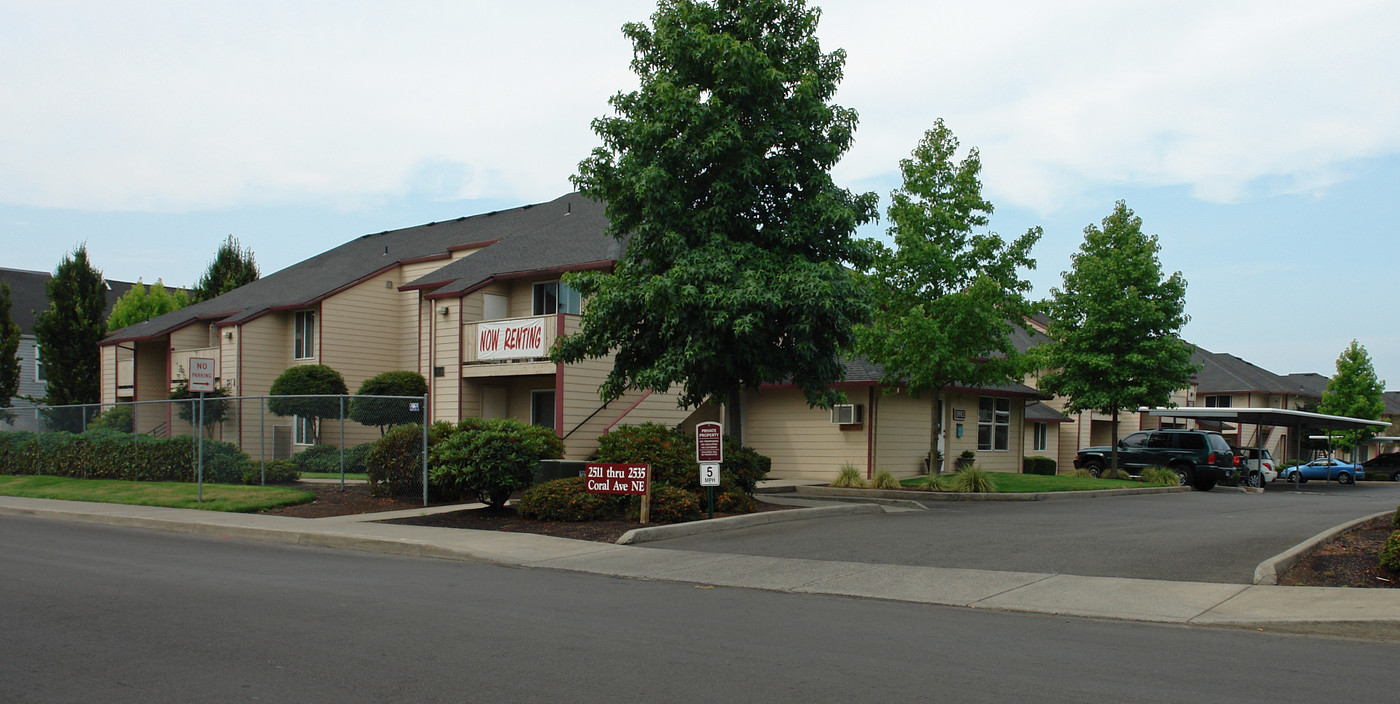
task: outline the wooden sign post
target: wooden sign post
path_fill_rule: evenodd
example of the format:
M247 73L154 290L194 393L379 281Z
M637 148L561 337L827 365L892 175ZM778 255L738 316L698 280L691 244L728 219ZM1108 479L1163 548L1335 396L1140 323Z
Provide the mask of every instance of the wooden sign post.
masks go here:
M648 464L590 464L585 465L585 489L591 493L630 495L637 495L641 497L640 523L644 525L649 523L649 508L651 471Z

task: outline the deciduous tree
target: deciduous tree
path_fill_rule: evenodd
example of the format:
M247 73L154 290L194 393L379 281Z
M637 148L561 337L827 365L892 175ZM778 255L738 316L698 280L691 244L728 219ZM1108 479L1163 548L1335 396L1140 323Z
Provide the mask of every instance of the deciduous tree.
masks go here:
M1141 220L1120 200L1111 214L1102 220L1102 227L1088 226L1080 250L1072 258L1072 270L1062 273L1062 287L1050 290L1048 342L1036 348L1037 367L1047 370L1041 378L1041 389L1068 398L1066 411L1092 410L1112 415L1111 466L1116 470L1119 410L1168 405L1172 391L1186 387L1196 369L1190 360L1191 348L1178 337L1188 318L1184 311L1186 282L1179 271L1163 278L1157 237L1141 233Z
M114 331L180 309L190 304L189 296L183 289L170 290L164 287L160 279L148 288L140 280L116 301L107 319L107 330Z
M289 368L277 377L271 387L268 408L272 413L282 416L295 416L312 419L317 425L322 418L340 418L343 411L342 399L336 397L347 394L347 387L340 373L325 365L297 365Z
M1321 413L1365 419L1380 419L1385 409L1384 398L1385 382L1379 379L1366 349L1354 339L1336 360L1335 373L1329 381L1318 408ZM1364 429L1333 431L1333 444L1347 452L1375 436L1376 430L1368 427Z
M904 185L894 192L887 213L895 249L878 248L872 273L864 278L874 301L873 323L858 330L858 352L884 368L884 384L904 387L913 395L931 395L930 458L936 458L941 419L937 412L941 388L955 382L976 386L1020 379L1017 351L1011 343L1012 322L1020 322L1031 310L1026 298L1031 286L1019 274L1036 265L1028 253L1042 234L1036 227L1009 243L985 228L994 206L981 196L980 156L974 148L960 161L955 161L959 142L940 118L909 157L899 162Z
M641 87L610 99L617 115L596 119L592 126L604 143L581 163L573 182L586 195L606 202L611 235L627 241L626 252L611 273L584 273L566 279L588 299L580 332L560 340L553 358L568 362L615 353L615 363L599 390L603 399L615 399L628 389L665 391L678 384L682 407L734 398L740 390L771 382L793 382L815 406L840 398L828 386L843 376L841 356L853 343L854 327L868 319L868 302L842 264L864 269L870 262L869 246L854 237L855 227L876 217L876 195L857 195L836 186L829 171L852 144L856 112L831 103L846 60L843 51L823 52L816 36L819 13L799 0L718 1L662 0L649 26L629 23L622 30L634 43L633 67Z
M377 396L406 397L422 398L428 391L427 382L421 374L411 371L391 371L385 372L365 380L356 392L357 397L351 400L349 408L349 417L360 424L380 427L381 437L387 427L422 422L422 413L412 410L411 405L415 402L404 398L371 398Z

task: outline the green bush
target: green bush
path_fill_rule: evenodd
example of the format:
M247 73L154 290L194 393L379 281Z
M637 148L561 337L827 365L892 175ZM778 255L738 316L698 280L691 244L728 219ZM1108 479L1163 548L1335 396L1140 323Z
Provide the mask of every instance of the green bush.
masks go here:
M88 424L88 431L105 429L127 434L132 433L134 412L130 405L120 405L109 408L95 416Z
M1027 474L1044 475L1055 475L1057 472L1057 464L1055 460L1044 456L1030 456L1023 459L1023 473Z
M203 480L208 483L237 484L242 483L244 474L252 465L252 459L232 443L205 439L203 443L204 455Z
M540 426L528 425L512 419L492 419L471 424L471 429L462 429L430 448L430 480L433 486L445 496L474 494L482 501L493 507L503 506L513 491L529 487L533 480L534 468L540 459L562 457L563 445L552 430Z
M736 482L729 477L722 478L720 487L715 487L715 512L724 513L750 513L757 509L757 501ZM708 493L702 496L702 506L708 502Z
M38 435L26 432L0 433L0 466L8 475L46 475L78 478L191 482L196 480L196 439L190 436L159 438L132 435L101 428L82 434L59 432ZM251 463L250 458L231 443L205 439L204 445L205 457L204 481L212 483L239 483Z
M698 520L702 515L700 501L694 493L679 488L664 486L653 486L650 504L650 521L654 523L677 523ZM640 520L640 497L632 497L628 509L628 517L633 520Z
M262 483L271 484L288 484L296 482L301 478L293 462L289 460L271 460L263 463L260 468L255 461L251 468L244 472L243 483L247 485L258 485Z
M411 423L423 416L422 412L410 410L416 404L421 406L422 402L403 398L372 398L378 396L421 398L428 393L427 381L420 373L412 371L392 371L379 374L364 381L357 391L357 397L350 400L348 414L351 419L364 425L379 427L382 437L387 427Z
M772 459L726 435L723 439L723 452L724 460L721 464L721 475L733 478L736 484L747 494L751 494L755 491L757 482L764 480L771 468Z
M847 463L842 465L839 470L837 478L832 482L830 486L840 488L861 488L865 487L865 481L856 467L853 464Z
M1400 507L1397 508L1392 518L1392 526L1395 528L1400 529Z
M423 429L419 424L397 426L386 432L381 439L372 443L366 454L366 471L368 475L368 485L371 496L382 497L405 496L422 492L422 459Z
M1120 468L1105 467L1100 473L1100 478L1105 479L1113 479L1126 480L1130 479L1130 475L1126 471Z
M586 490L586 480L581 477L570 477L550 481L530 488L524 492L516 509L521 516L537 520L570 522L613 519L621 514L624 501L619 496L591 493Z
M992 493L996 491L994 483L988 471L974 465L956 471L947 481L945 485L947 490L959 493Z
M604 463L645 463L651 466L651 479L653 486L662 485L699 491L699 469L692 440L680 432L656 423L647 423L633 426L622 426L599 438L597 461Z
M1384 568L1394 571L1400 571L1400 529L1391 533L1381 550L1379 554L1379 565Z

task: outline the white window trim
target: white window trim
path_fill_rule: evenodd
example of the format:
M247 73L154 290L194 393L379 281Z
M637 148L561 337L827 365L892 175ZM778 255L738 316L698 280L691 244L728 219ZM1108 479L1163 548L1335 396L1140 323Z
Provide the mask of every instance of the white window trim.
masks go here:
M1032 451L1043 452L1047 450L1048 444L1048 423L1036 422L1033 427L1033 436Z
M317 322L315 309L295 311L293 325L293 359L300 360L315 359L317 344L316 338ZM303 334L303 321L309 317L311 324L310 336ZM299 347L298 342L304 342ZM309 350L309 354L304 353Z
M1010 399L1003 397L979 397L978 419L978 437L977 452L1009 452L1011 445L1011 435L1010 428L1011 422ZM980 410L982 399L989 399L992 403L992 420L988 422L983 422L981 417ZM999 426L1006 428L1006 447L996 448L996 431ZM989 447L983 448L980 441L981 429L984 425L989 426L990 430L989 437ZM998 417L1001 412L998 407L1000 402L1005 402L1006 406L1005 415L1005 422L999 422Z
M298 446L312 446L316 444L314 418L304 418L300 416L293 416L293 445Z
M41 358L41 347L36 343L33 348L34 352L34 381L37 383L46 383L46 377L43 373L45 368Z
M533 315L548 315L558 313L564 300L564 291L569 290L578 300L578 311L565 311L565 314L575 315L581 313L582 302L580 293L558 280L535 282L532 286L531 311ZM550 312L534 313L537 308L539 286L555 284L555 311Z

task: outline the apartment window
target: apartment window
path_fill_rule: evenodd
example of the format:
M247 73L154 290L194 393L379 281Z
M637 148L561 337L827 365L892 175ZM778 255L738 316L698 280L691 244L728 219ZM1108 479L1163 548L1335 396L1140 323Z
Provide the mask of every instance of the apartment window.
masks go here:
M1048 427L1048 423L1035 423L1033 426L1033 451L1044 451L1047 449Z
M1215 407L1226 408L1232 407L1232 395L1209 395L1205 397L1205 408Z
M297 445L312 445L316 444L315 424L315 419L310 417L293 416L294 435L293 442Z
M557 281L536 283L533 288L533 315L541 315L559 313L572 314L576 315L581 313L581 301L579 292Z
M551 390L531 391L531 424L556 430L555 419L555 391Z
M1009 449L1010 412L1010 398L980 397L979 401L978 424L978 450L1005 451Z
M294 330L294 359L312 359L315 354L315 311L300 311L295 313Z
M37 345L34 346L35 382L46 382L45 366L41 356L41 348Z

